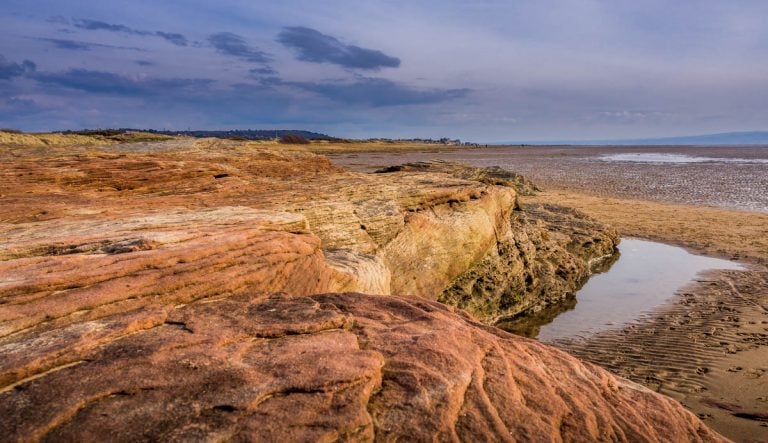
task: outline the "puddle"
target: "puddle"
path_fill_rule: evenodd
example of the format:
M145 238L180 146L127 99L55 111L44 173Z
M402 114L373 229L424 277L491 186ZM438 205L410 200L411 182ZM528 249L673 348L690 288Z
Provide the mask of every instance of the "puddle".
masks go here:
M673 297L676 291L690 282L702 271L713 269L744 269L739 264L726 260L689 254L685 249L654 242L636 239L622 239L619 247L620 257L607 272L595 275L576 293L576 297L559 305L497 326L508 331L538 339L544 343L566 338L584 337L599 331L620 327L638 318L644 313L663 304Z

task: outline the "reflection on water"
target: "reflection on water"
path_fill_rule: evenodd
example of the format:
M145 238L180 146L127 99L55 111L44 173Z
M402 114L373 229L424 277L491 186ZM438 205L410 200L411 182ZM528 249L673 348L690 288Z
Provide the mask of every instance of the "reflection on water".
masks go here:
M592 276L571 301L498 325L502 329L548 342L563 338L588 335L602 330L619 327L639 317L641 313L646 312L662 304L671 298L677 290L693 280L700 272L711 269L741 269L740 265L726 260L694 255L681 248L644 240L632 239L623 239L619 246L621 257L607 272Z
M563 313L574 309L577 304L577 300L574 296L562 302L550 306L537 312L522 316L513 320L498 323L496 326L509 332L531 338L537 338L540 332L542 326L552 323L557 317Z

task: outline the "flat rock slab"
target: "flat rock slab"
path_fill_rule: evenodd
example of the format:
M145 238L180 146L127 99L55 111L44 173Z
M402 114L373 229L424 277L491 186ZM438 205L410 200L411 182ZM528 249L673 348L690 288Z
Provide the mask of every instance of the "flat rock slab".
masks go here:
M6 441L51 440L59 441L212 440L284 441L378 440L439 441L719 441L724 440L676 402L545 345L480 324L454 308L429 300L344 293L302 297L241 294L155 310L141 309L100 320L100 325L78 324L85 331L100 331L101 342L93 346L72 346L67 353L50 357L47 366L22 379L6 380L0 388L0 433ZM32 338L10 340L18 348L26 346L31 351L55 344L65 333L41 343Z

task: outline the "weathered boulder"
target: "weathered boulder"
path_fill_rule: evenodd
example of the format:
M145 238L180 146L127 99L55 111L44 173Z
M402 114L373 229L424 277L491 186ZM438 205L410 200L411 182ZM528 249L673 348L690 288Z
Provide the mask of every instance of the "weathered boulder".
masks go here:
M348 440L481 441L723 441L680 404L545 345L483 325L440 303L419 299L346 293L300 297L244 294L199 301L183 306L127 312L94 322L84 322L45 336L3 339L0 343L4 355L24 349L40 351L40 340L50 347L69 336L79 336L81 341L25 379L5 379L0 390L0 430L4 440L92 441L179 440L317 441ZM90 342L87 333L111 337L96 343Z

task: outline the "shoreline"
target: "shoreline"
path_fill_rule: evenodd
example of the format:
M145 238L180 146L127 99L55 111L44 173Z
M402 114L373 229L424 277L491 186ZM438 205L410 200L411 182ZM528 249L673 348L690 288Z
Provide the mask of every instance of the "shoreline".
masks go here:
M463 311L433 300L449 288L458 301L468 299L481 312L520 309L572 292L575 280L587 272L587 260L615 247L616 231L569 209L551 205L522 212L517 197L529 184L514 173L465 167L440 171L404 171L389 175L351 173L314 154L260 149L228 142L178 140L110 147L0 150L7 159L2 172L9 184L0 228L6 233L4 255L0 259L0 346L4 355L0 369L1 432L8 436L79 440L88 435L157 436L222 436L255 440L326 440L423 435L469 440L507 435L514 439L619 440L637 435L655 441L669 435L712 441L723 440L680 404L554 348L485 326ZM510 300L504 295L525 293L531 297Z
M765 272L768 265L768 213L704 203L697 198L715 186L716 181L705 179L699 183L702 189L684 190L682 201L671 201L653 193L655 188L647 182L625 182L595 169L576 172L575 177L567 174L575 164L574 157L593 152L607 152L607 147L579 150L540 147L510 151L507 158L501 151L493 154L493 163L522 174L545 190L534 196L521 196L521 207L554 204L573 208L617 229L622 236L650 240L681 247L691 253L735 261L747 268L738 274L745 283L737 295L732 281L719 279L716 294L708 293L710 282L693 283L679 290L677 295L658 309L682 310L683 314L695 317L708 309L714 315L724 312L743 310L740 296L757 297L764 306L768 306L768 290ZM754 324L738 322L731 330L735 333L757 328L744 336L732 335L723 339L709 330L720 318L709 321L690 322L690 329L661 327L653 321L658 316L667 322L677 321L677 316L665 317L656 309L647 316L598 340L583 342L580 347L559 345L565 350L651 388L668 385L673 373L687 381L680 387L669 386L662 392L677 399L717 431L738 441L754 441L754 435L765 433L765 422L754 418L756 411L768 410L768 404L757 398L768 398L768 387L751 389L760 394L745 403L742 388L746 384L731 380L731 367L747 367L745 363L731 363L747 352L761 354L755 363L768 360L768 342L768 313L753 320ZM472 151L432 154L415 152L368 155L364 153L329 155L335 164L361 172L369 172L390 164L425 161L435 158L480 166L488 166L490 150L481 149ZM706 349L720 349L724 355L710 354L692 367L685 362L689 353L696 351L698 345ZM682 363L670 368L654 369L654 359L660 352L680 357ZM765 366L744 369L765 385L768 370ZM663 178L657 173L653 176L670 185L680 186L673 178ZM662 344L658 347L643 341L650 336ZM614 344L624 342L633 350L620 350ZM684 392L691 383L695 384L697 392ZM640 151L659 151L661 147L650 147ZM737 353L728 354L729 346L736 347ZM691 147L690 153L698 153L697 147ZM592 172L600 179L598 187ZM739 318L746 319L748 315L740 314ZM672 350L665 343L674 343ZM753 341L743 343L742 337Z
M754 307L768 302L768 272L712 270L680 289L673 298L663 305L642 315L631 323L617 329L600 332L584 338L556 341L549 344L677 400L718 432L736 441L756 441L753 436L765 433L768 426L768 387L765 382L768 372L768 310Z
M768 325L768 214L590 195L559 188L523 198L523 204L557 203L573 207L617 228L622 237L641 238L680 246L693 253L738 261L746 269L739 271L711 270L677 291L674 298L631 323L614 330L604 331L582 339L562 340L551 344L574 355L678 400L718 432L737 441L768 441L755 436L765 435L768 425Z
M728 259L752 265L764 266L768 261L768 214L763 213L706 206L700 206L613 197L607 197L559 188L551 188L533 196L527 196L522 199L522 203L557 203L572 207L613 226L625 237L633 237L662 242L681 247L693 253Z
M159 332L195 338L204 330L176 318L177 309L219 309L208 301L238 301L254 290L300 297L321 293L353 292L431 296L450 287L455 299L506 309L503 296L529 291L533 298L514 302L532 304L569 291L571 280L585 272L583 261L615 244L618 228L673 238L680 233L658 220L688 220L703 224L685 241L761 266L765 263L762 219L725 212L703 216L701 210L683 212L678 206L604 199L557 191L524 198L534 186L523 178L500 169L480 170L437 163L434 171L403 171L392 175L352 173L300 148L278 151L226 140L176 140L100 147L86 146L0 150L9 161L4 172L12 184L5 196L11 203L1 219L10 238L3 264L15 283L4 290L6 345L18 350L6 368L7 385L62 367L56 378L95 367L90 355L131 333L135 340ZM723 280L717 290L748 296L768 293L754 291L768 280L757 271L749 271L746 280ZM726 235L738 223L751 228L759 239L744 251L742 235ZM34 345L41 334L58 334L53 347ZM677 403L665 398L689 422L699 427L699 421ZM90 326L97 328L90 336L60 332ZM722 374L718 367L706 361L696 365L712 375ZM398 159L401 153L373 155L377 160ZM751 404L735 413L759 416ZM714 315L733 315L717 306L716 294ZM732 434L712 419L713 429ZM522 340L525 344L549 349L535 341ZM72 359L87 362L70 370ZM480 328L480 323L463 314L465 320ZM695 398L713 404L727 400ZM745 370L760 377L764 374L751 367ZM579 357L600 363L592 354ZM47 375L34 383L51 383ZM718 241L701 242L702 234ZM502 366L487 371L505 374ZM627 377L648 384L631 372ZM708 332L695 324L694 333ZM58 349L75 349L63 355Z

